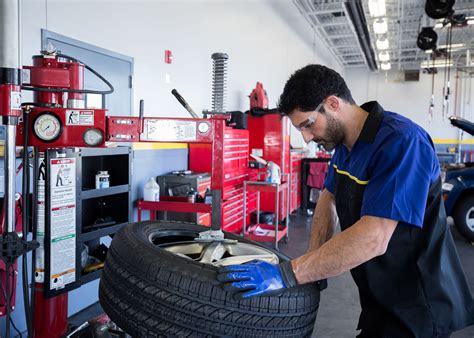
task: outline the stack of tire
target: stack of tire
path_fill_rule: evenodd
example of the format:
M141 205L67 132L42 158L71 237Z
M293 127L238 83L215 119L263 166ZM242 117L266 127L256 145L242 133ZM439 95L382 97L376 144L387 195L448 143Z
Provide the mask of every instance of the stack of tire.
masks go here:
M119 231L114 237L108 253L100 283L99 296L102 307L112 320L126 332L134 337L187 336L196 337L203 336L287 337L307 337L311 335L319 306L319 290L315 284L308 284L276 292L268 296L255 297L243 300L236 300L233 294L223 290L221 282L216 281L217 267L207 264L198 263L185 257L174 254L159 247L154 239L178 241L195 238L198 233L207 229L198 225L150 221L130 224ZM226 238L259 245L230 233L225 233ZM288 260L287 257L275 251L281 261Z

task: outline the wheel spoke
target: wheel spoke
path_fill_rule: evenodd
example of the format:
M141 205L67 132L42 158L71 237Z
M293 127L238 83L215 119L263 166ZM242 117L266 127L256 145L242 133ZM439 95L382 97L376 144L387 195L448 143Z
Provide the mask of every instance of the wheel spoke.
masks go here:
M212 263L219 260L223 257L227 250L226 249L222 244L221 242L211 242L203 251L200 259L198 260L202 263Z
M269 263L276 264L278 263L278 258L274 255L266 254L262 254L260 255L247 255L235 256L227 257L217 261L213 262L213 265L219 266L236 265L245 263L254 260L260 260L265 261Z
M158 245L160 247L179 256L184 257L197 262L219 266L223 266L235 264L242 264L254 260L262 260L274 264L278 264L279 260L278 256L269 249L253 244L239 242L235 243L225 243L217 241L208 243L204 242L186 241L166 243Z

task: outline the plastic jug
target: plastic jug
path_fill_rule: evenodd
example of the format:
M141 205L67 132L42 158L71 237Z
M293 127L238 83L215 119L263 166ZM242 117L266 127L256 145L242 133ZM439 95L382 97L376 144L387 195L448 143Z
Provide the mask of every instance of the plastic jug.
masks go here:
M160 188L159 186L153 177L151 177L149 181L145 184L144 189L144 201L149 201L158 202L160 199Z

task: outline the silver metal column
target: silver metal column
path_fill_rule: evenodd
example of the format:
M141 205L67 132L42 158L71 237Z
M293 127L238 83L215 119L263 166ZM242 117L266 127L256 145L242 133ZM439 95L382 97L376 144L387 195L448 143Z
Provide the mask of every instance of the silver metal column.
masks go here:
M20 57L19 34L19 0L0 0L0 68L7 68L20 69Z
M11 125L6 125L6 135L5 148L4 165L5 197L4 201L6 226L8 232L12 232L15 231L15 204L16 182L16 173L15 162L16 156L15 152L16 148L16 125L9 124Z
M19 85L20 81L19 77L20 61L20 23L19 0L0 0L0 69L2 73L2 80L0 84L8 84ZM3 119L2 123L6 126L6 136L4 165L5 197L4 202L7 232L13 232L15 229L15 181L16 177L15 170L16 126L19 118L11 116L12 111L10 110L0 112Z

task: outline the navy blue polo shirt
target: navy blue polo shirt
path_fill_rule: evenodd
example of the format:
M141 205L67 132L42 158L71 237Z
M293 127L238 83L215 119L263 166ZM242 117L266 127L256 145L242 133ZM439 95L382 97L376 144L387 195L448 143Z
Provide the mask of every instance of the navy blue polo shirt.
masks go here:
M336 147L325 182L325 188L334 194L335 184L335 173L345 175L359 184L365 186L360 216L369 215L399 221L399 224L423 227L423 221L430 185L438 178L440 173L439 164L432 140L425 130L407 118L393 112L385 111L374 101L361 106L365 111L378 110L384 114L373 140L364 139L368 131L363 131L350 151L341 143Z

